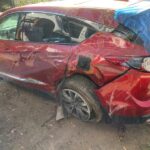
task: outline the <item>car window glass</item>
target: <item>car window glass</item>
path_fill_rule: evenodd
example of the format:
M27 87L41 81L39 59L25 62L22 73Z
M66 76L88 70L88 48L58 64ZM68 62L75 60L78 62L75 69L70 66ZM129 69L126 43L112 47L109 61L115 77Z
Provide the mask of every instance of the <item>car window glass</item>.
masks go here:
M97 32L110 32L114 29L110 29L104 25L93 22L88 20L77 18L65 17L67 18L63 18L63 20L62 24L64 33L67 34L67 32L70 36L72 43L79 43L83 41L91 36Z
M5 40L15 40L16 31L19 18L19 14L14 14L10 15L6 17L0 21L0 39Z
M37 42L52 43L71 44L79 43L83 41L91 36L95 33L101 31L105 32L110 32L111 30L105 26L94 22L82 19L76 18L71 18L64 16L57 15L48 13L30 12L32 13L26 13L19 24L18 31L17 29L16 39L19 40L29 42Z
M35 42L56 43L69 43L70 41L70 37L62 32L61 23L61 17L57 16L57 15L42 13L38 13L34 12L36 13L27 13L23 19L22 19L19 27L17 33L17 39L22 41Z

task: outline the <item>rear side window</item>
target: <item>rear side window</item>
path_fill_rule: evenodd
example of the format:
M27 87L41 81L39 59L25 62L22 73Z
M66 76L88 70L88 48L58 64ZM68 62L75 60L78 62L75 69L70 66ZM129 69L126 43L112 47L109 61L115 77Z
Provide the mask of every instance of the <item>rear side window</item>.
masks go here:
M91 36L97 32L110 32L114 29L111 29L107 27L104 25L93 22L88 20L76 18L65 17L64 19L63 17L62 24L62 32L63 30L64 34L68 34L70 36L72 43L79 43L83 41Z
M19 14L14 14L10 15L6 17L0 21L0 39L3 40L15 40L16 31L19 18Z

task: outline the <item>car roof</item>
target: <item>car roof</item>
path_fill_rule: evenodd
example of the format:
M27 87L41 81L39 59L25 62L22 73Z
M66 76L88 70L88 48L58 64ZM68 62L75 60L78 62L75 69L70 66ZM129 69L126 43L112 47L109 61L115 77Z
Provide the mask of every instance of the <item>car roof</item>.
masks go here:
M57 7L55 6L60 7L66 7L81 8L89 8L104 9L109 9L113 10L122 8L128 5L128 2L124 0L125 1L121 0L117 1L119 0L58 0L60 1L46 2L42 2L37 4L27 5L30 6L44 6Z
M82 19L86 19L91 21L99 23L112 27L116 27L118 24L114 19L114 11L117 9L122 8L128 5L128 2L123 1L109 0L58 0L60 1L48 2L43 2L35 4L28 5L11 9L7 11L4 15L10 13L18 12L23 11L36 11L49 12L64 15L76 18L77 17Z

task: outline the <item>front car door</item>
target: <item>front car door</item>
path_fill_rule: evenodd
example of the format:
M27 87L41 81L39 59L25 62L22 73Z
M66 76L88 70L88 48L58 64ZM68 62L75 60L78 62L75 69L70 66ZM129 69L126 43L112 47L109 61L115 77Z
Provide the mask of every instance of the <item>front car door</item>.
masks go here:
M0 75L3 76L10 75L10 72L11 74L13 64L16 60L17 59L15 55L14 57L12 54L12 51L10 51L10 47L11 41L12 43L15 39L15 36L16 32L19 19L19 14L13 14L9 15L5 17L3 17L0 21Z
M24 85L28 85L31 87L40 88L44 90L50 91L54 89L56 84L59 80L63 78L66 66L69 58L71 54L71 46L65 43L70 40L68 36L61 33L60 22L61 17L54 15L46 13L29 12L27 13L19 13L19 17L17 19L16 23L12 33L13 33L13 38L9 39L5 39L1 38L0 43L4 47L1 47L1 52L2 56L0 58L0 71L4 77L6 76L16 81L21 81ZM2 36L2 32L0 32L0 36Z

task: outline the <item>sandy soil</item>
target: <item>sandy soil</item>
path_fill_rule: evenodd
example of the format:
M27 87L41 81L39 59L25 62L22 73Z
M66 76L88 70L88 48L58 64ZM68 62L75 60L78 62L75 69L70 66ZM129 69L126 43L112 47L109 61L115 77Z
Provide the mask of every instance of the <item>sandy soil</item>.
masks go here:
M57 104L50 98L38 93L29 91L24 89L7 83L3 81L0 81L0 150L150 150L150 126L144 124L140 125L126 125L126 131L124 137L121 138L116 125L112 124L107 124L103 123L99 124L85 123L77 120L73 118L65 119L58 122L55 121L55 117L56 109Z

